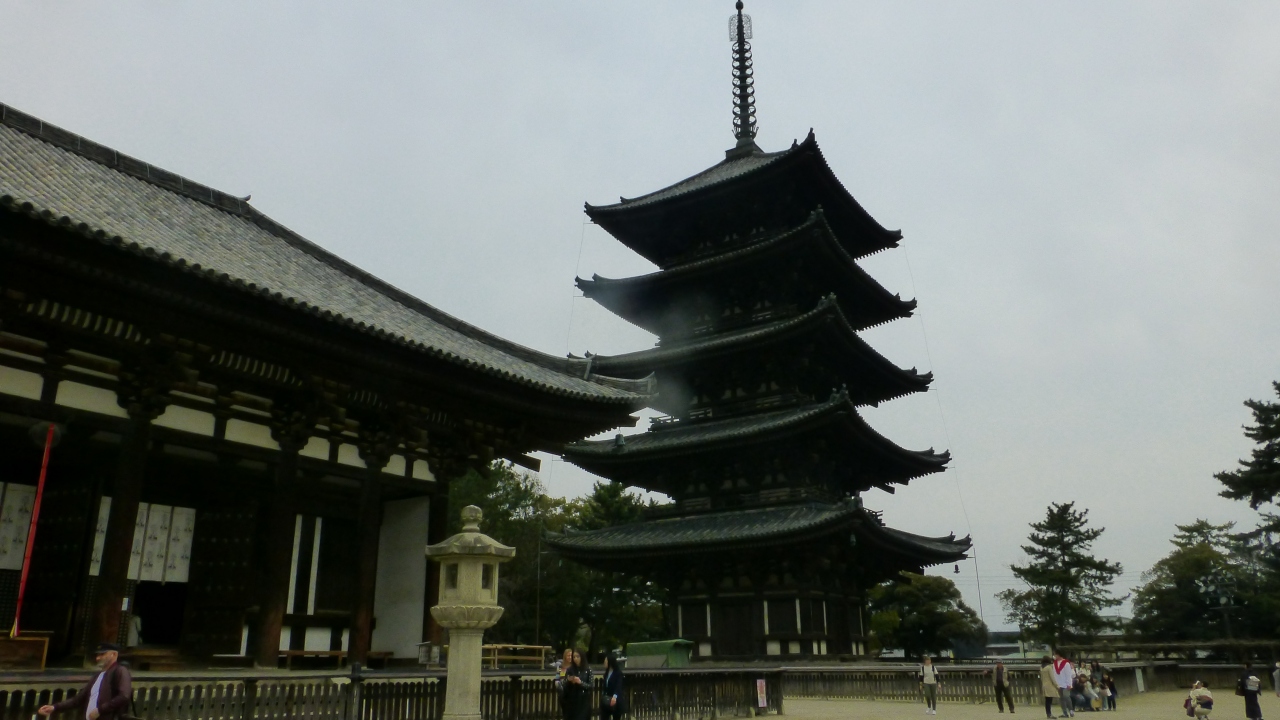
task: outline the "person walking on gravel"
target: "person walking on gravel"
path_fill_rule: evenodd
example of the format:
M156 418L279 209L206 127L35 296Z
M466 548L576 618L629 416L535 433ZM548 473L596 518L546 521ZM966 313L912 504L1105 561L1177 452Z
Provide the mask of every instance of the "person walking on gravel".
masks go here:
M926 655L923 660L919 675L921 685L927 705L925 714L936 715L937 691L940 684L940 679L936 669L933 665L930 657Z
M1041 689L1047 718L1053 719L1053 703L1059 700L1060 695L1051 657L1046 656L1041 659L1040 675Z
M1052 665L1059 694L1059 698L1063 714L1059 717L1067 718L1074 716L1073 702L1071 696L1071 691L1075 677L1074 669L1071 663L1056 648L1053 652L1053 661Z

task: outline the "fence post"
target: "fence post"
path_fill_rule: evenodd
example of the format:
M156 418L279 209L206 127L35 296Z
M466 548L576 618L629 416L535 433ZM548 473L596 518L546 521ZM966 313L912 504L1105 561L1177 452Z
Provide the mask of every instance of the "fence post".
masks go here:
M521 686L521 675L510 675L509 678L506 720L518 720L519 710L519 702Z
M443 712L447 690L447 675L438 678L437 683L435 701L432 707L432 714L429 720L440 720L443 716Z
M251 720L255 719L256 709L257 678L250 677L245 679L243 686L243 695L242 720Z
M361 674L361 663L357 662L351 662L351 681L349 685L350 689L348 697L347 720L360 720L363 716L363 678Z

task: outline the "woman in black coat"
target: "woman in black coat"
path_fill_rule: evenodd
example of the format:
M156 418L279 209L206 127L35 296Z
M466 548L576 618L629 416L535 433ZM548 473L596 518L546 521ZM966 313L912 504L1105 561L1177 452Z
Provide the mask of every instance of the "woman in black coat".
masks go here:
M624 708L624 698L623 674L619 666L617 656L611 653L606 656L605 667L604 685L600 703L600 720L621 720Z
M591 716L591 699L593 683L593 676L589 667L578 650L573 650L573 662L565 673L564 702L565 717L569 720L589 720Z

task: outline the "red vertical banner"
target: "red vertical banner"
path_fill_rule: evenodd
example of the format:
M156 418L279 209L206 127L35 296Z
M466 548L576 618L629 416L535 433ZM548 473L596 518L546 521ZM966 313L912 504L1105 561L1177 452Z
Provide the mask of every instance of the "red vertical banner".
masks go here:
M11 639L19 636L19 624L28 577L43 493L47 475L48 466L56 428L55 423L50 423L45 439L42 463L32 513L22 567L14 622L10 634Z

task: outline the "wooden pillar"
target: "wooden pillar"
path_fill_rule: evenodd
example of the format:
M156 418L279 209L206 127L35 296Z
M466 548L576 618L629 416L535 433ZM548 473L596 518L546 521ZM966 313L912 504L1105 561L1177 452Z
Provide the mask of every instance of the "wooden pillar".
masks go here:
M437 479L441 486L438 491L430 500L428 526L428 545L436 544L448 538L449 510L449 490L447 480ZM424 641L430 642L437 647L444 645L444 636L443 629L430 612L430 608L439 603L439 573L438 568L428 564L426 601L424 605Z
M274 480L266 506L262 573L258 613L254 635L255 643L252 651L255 667L275 669L278 665L280 637L287 608L295 524L294 498L300 443L289 437L278 437L281 447Z
M151 438L152 420L157 414L146 412L135 412L131 409L127 428L122 441L112 491L112 498L93 609L89 653L100 642L117 643L122 613L122 603L125 597L135 528Z
M350 662L365 664L371 644L374 615L374 607L377 573L377 564L382 510L380 474L385 458L380 463L373 459L366 457L369 470L361 488L358 510L358 563L356 577L356 600L349 640L348 655Z

